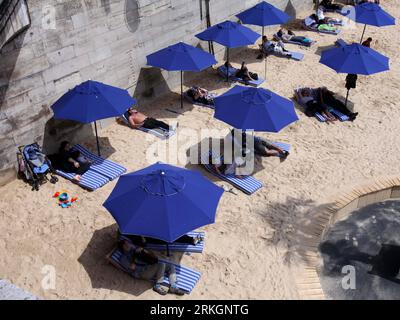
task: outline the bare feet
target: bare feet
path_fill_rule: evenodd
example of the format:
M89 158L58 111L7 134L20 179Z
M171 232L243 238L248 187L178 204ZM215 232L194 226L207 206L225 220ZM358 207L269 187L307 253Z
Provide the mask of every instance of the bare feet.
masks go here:
M79 175L75 175L74 180L78 182L80 182L81 178L81 176Z

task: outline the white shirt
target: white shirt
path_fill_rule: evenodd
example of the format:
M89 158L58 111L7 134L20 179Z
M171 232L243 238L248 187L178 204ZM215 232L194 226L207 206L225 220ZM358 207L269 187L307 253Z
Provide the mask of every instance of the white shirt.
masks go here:
M324 13L322 9L320 7L317 11L317 15L319 20L321 20L325 19Z
M304 22L306 26L310 26L315 23L317 22L313 19L314 18L308 17L304 20Z

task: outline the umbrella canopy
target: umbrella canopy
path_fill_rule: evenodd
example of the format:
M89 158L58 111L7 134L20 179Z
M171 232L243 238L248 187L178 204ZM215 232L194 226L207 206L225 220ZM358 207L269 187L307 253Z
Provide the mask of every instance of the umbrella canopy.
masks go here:
M96 81L89 80L81 84L70 90L52 105L55 119L60 119L77 121L83 123L95 122L95 131L98 153L100 157L100 147L97 130L97 120L121 116L130 107L137 103L135 99L130 96L127 90L122 89L104 84Z
M54 114L54 118L77 121L83 123L90 123L99 120L122 115L128 108L136 104L136 100L132 98L126 90L111 86L98 82L89 80L77 86L65 94L56 102L52 106Z
M202 50L181 42L163 49L147 56L147 64L151 66L161 68L170 71L181 71L181 108L183 108L183 71L200 71L217 63L216 59L213 55Z
M270 4L264 1L251 8L237 15L237 16L243 23L252 25L263 26L278 25L286 23L292 18L284 12Z
M170 71L200 71L217 63L216 59L213 55L202 50L181 42L163 49L147 56L147 64L151 66L161 68Z
M216 208L224 190L205 178L198 172L158 163L133 173L121 176L115 188L103 205L112 215L118 224L121 233L155 238L168 242L173 242L181 236L195 229L215 222Z
M283 128L299 119L295 111L293 102L274 93L269 90L261 88L252 88L240 86L236 86L219 97L215 99L215 118L225 122L237 129L246 130L264 131L269 132L278 132Z
M229 48L233 48L250 45L254 44L261 35L246 27L234 22L230 21L226 21L215 25L196 35L196 37L202 40L207 41L213 41L218 43L224 46Z
M395 25L395 18L381 8L378 4L367 2L368 3L363 3L359 5L355 6L355 16L350 18L355 18L356 22L363 24L375 26L380 27L391 25Z
M359 44L354 43L343 47L330 49L322 52L320 62L336 71L338 73L343 73L365 75L369 75L389 70L389 59L371 48L366 47Z

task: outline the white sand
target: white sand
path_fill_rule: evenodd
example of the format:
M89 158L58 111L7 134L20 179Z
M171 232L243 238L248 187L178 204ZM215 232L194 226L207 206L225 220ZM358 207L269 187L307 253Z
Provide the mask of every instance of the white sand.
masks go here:
M295 282L296 276L308 266L309 260L301 253L300 246L305 245L310 235L302 230L316 222L314 216L319 206L328 203L339 192L370 179L397 172L400 159L400 146L398 136L400 128L399 97L399 27L382 28L368 27L366 35L374 38L373 48L391 58L391 71L367 77L359 77L358 88L351 91L351 98L360 114L355 123L322 124L298 111L301 120L277 134L263 135L274 140L291 143L293 150L287 161L281 164L278 159L263 159L265 169L256 173L256 178L264 182L265 188L253 195L225 193L219 206L216 224L204 228L207 234L205 253L182 256L182 264L194 267L202 273L201 279L191 295L180 299L294 299L303 298ZM37 192L31 192L30 187L18 180L0 189L0 278L5 278L38 296L50 299L133 299L159 299L147 283L134 280L107 263L104 258L114 244L116 226L112 217L101 205L115 185L115 181L95 192L87 192L61 178L57 185L46 184ZM345 75L339 74L318 63L319 55L315 54L318 48L332 45L337 37L309 32L297 31L318 40L318 44L309 49L290 45L290 49L306 52L305 61L299 62L273 57L268 60L268 81L262 86L291 99L295 87L324 85L342 95L346 93L344 86ZM145 159L146 150L153 140L147 141L146 135L116 124L101 131L102 143L108 145L104 152L110 154L109 158L126 166L130 172L150 165ZM181 128L227 128L226 124L213 119L211 110L185 105L184 117L164 112L165 107L179 109L178 95L171 94L157 102L158 109L146 107L145 112L167 121L179 121ZM60 209L51 197L54 191L67 189L71 195L78 195L79 201L70 209ZM244 51L234 58L234 62L250 61L249 69L263 75L264 64L257 61L255 47ZM41 286L43 276L41 272L44 265L53 265L56 269L56 290L43 290ZM226 90L215 73L201 74L200 85L220 93ZM358 41L363 29L359 24L356 29L345 29L341 35L346 41ZM400 15L400 8L395 0L384 1L384 7L397 19ZM86 145L95 150L94 141L87 141ZM217 180L218 185L227 185Z

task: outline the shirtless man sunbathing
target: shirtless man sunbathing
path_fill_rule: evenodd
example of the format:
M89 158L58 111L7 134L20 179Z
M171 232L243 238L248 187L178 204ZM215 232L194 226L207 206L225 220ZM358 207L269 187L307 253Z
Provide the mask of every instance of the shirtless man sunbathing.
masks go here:
M155 119L147 116L136 109L132 107L130 108L129 108L127 112L129 115L128 120L131 127L135 129L143 128L151 130L153 129L157 129L161 128L164 131L168 132L172 130L172 129L169 125L164 122Z

